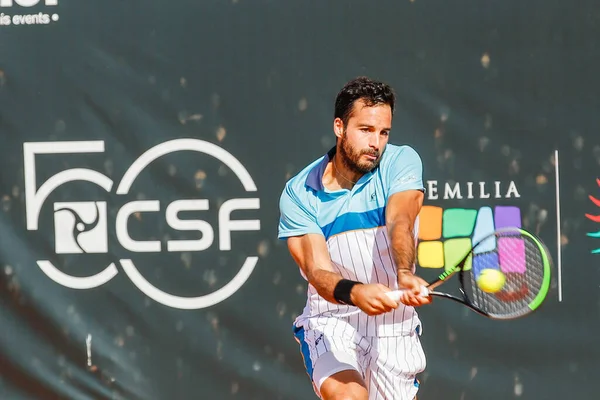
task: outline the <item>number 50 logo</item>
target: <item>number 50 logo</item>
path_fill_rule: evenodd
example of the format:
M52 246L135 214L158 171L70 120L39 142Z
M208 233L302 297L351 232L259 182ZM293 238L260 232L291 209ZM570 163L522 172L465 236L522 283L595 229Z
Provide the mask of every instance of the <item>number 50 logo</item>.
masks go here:
M104 141L70 141L66 142L24 142L24 164L27 230L38 231L39 214L46 199L58 186L75 181L87 181L95 184L110 192L114 182L105 175L92 169L75 168L62 171L52 176L37 188L35 163L37 154L104 153ZM57 254L108 253L107 206L106 201L81 201L77 202L58 202L53 204L55 229L55 250ZM243 165L232 155L220 147L208 142L196 139L175 139L155 146L136 159L123 176L116 190L118 195L126 195L137 177L150 163L162 156L179 151L194 151L213 156L231 169L242 184L246 192L257 192L254 181ZM223 301L234 293L246 282L256 265L259 257L249 255L233 279L223 287L207 295L196 297L183 297L164 292L146 280L140 273L131 259L118 260L124 271L136 286L145 294L156 301L170 307L182 309L196 309L208 307ZM214 230L208 222L200 220L180 220L178 212L208 210L210 205L207 199L175 200L165 208L165 218L171 228L181 231L199 231L203 234L199 240L167 240L167 251L203 251L214 243ZM260 220L231 220L231 213L235 210L259 210L259 198L238 198L225 201L218 210L219 235L219 250L231 250L231 231L255 231L260 229ZM115 223L117 239L124 248L133 252L161 252L161 241L136 241L129 235L127 224L130 216L136 213L160 211L160 203L157 199L128 202L118 210ZM48 260L38 260L37 264L48 277L61 285L75 289L88 289L100 286L112 279L119 272L113 262L99 273L85 277L77 277L66 274L58 269Z

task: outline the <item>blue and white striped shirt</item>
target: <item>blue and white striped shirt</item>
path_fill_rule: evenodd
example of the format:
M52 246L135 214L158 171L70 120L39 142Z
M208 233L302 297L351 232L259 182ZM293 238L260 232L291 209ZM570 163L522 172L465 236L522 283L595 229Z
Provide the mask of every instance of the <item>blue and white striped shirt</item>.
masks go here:
M410 147L387 144L378 167L361 177L351 190L345 189L331 191L323 186L322 179L327 164L333 156L335 149L311 163L287 182L280 199L280 217L278 235L280 239L307 234L322 234L326 240L333 268L345 278L366 283L381 283L393 290L397 289L397 272L392 256L389 237L385 225L385 212L388 199L394 193L410 190L424 190L422 174L422 162L416 151ZM390 313L370 317L363 313L355 313L356 307L330 303L320 296L309 283L307 293L307 302L303 312L296 320L296 324L313 329L328 324L326 317L337 317L334 329L338 329L347 322L365 336L395 336L409 333L419 322L414 308L402 305ZM415 242L418 232L418 218L414 228Z

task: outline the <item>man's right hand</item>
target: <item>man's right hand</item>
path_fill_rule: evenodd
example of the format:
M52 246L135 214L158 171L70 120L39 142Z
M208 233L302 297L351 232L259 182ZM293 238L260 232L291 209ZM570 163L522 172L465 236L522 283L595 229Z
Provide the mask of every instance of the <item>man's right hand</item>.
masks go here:
M371 316L385 313L397 308L399 303L391 299L386 293L392 290L381 284L358 284L353 286L350 295L352 302L364 312Z

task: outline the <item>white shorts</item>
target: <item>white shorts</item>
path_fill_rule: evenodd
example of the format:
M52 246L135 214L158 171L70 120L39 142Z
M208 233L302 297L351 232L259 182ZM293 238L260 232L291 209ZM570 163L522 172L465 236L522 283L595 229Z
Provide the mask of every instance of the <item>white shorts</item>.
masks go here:
M326 334L322 330L316 329L311 330L300 327L294 326L294 336L300 345L307 373L311 379L316 394L320 397L320 387L327 378L336 373L345 370L352 369L357 371L363 376L369 393L369 400L413 400L417 394L419 383L416 376L426 368L426 359L419 338L421 329L418 325L411 333L403 336L381 337L368 337L360 335L354 330L344 329L343 336Z

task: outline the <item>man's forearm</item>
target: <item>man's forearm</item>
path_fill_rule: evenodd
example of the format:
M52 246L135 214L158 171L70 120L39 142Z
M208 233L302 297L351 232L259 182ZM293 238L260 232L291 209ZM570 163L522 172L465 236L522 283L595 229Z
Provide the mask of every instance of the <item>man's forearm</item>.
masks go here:
M350 293L355 282L344 280L341 274L336 272L327 250L327 246L322 236L308 236L288 238L288 245L290 253L312 286L316 289L317 293L327 301L333 303L351 304Z
M415 261L415 248L413 228L410 224L399 222L397 222L391 225L390 232L393 259L399 275L402 273L412 273L412 268Z
M327 301L336 304L340 303L334 298L334 292L337 285L342 278L342 276L338 273L321 269L315 269L309 277L309 281L317 291L317 293Z
M317 293L327 301L336 304L340 304L355 305L353 301L354 292L352 291L355 286L363 284L361 282L345 279L338 273L322 269L314 269L308 278L313 287L317 290Z

